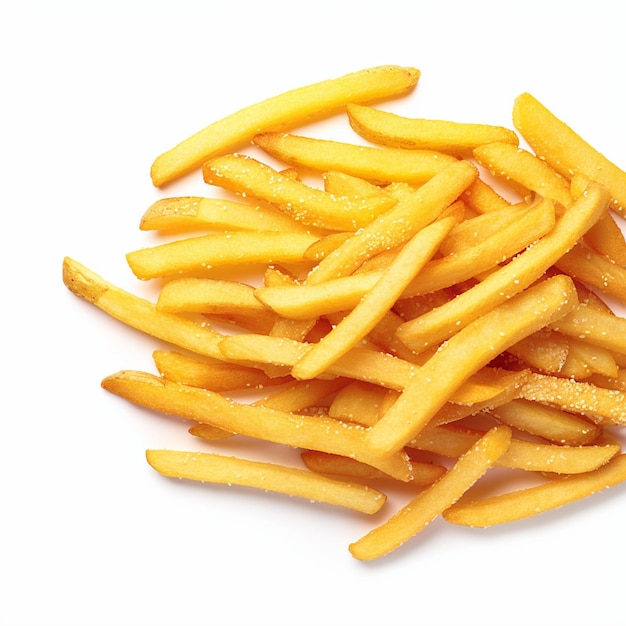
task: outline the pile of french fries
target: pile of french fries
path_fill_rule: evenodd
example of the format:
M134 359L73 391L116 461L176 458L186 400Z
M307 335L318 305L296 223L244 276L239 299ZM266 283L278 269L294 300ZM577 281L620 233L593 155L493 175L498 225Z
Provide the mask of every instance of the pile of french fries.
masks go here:
M147 462L164 476L256 487L379 515L373 529L348 547L355 558L370 561L399 547L439 516L454 524L483 527L521 519L569 503L626 480L626 459L614 432L626 424L626 322L607 303L626 303L626 243L618 222L626 216L626 175L530 94L521 94L513 104L512 128L403 117L375 107L376 102L411 92L421 75L416 68L381 66L299 88L252 105L206 127L156 159L150 173L157 188L196 169L220 197L164 197L147 209L139 227L168 234L171 241L128 252L127 263L138 280L160 279L159 297L154 303L119 288L71 258L64 259L63 280L71 291L123 322L172 346L154 351L155 373L123 370L102 380L103 388L133 403L195 422L189 434L204 441L199 451L147 450ZM233 457L218 450L234 435L299 449L300 467ZM344 115L359 141L346 143L294 134L296 127L329 115ZM386 490L405 484L410 500L398 510L385 512ZM495 471L503 476L501 492L486 497L477 483ZM252 144L284 167L276 168L241 151ZM506 476L536 476L537 485L507 488ZM245 268L254 280L232 279L232 267ZM251 402L237 394L255 388L258 398Z

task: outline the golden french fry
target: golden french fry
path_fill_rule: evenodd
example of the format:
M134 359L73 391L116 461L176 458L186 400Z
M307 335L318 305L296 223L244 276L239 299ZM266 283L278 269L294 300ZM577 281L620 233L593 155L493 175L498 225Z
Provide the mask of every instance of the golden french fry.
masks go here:
M621 451L618 444L573 446L538 443L512 438L508 450L502 454L495 464L500 467L530 471L569 474L585 473L596 469L606 463ZM465 428L455 424L444 426L428 427L410 442L410 447L435 453L453 458L459 457L469 449L484 435L484 431Z
M350 125L356 133L370 142L394 148L433 150L460 156L468 156L474 148L483 144L495 142L507 142L514 146L518 146L518 137L513 130L499 126L470 123L461 123L444 120L410 118L367 106L352 103L347 105L347 112Z
M538 157L544 160L563 176L568 179L579 173L607 188L612 196L611 208L623 215L626 208L626 173L591 146L580 136L529 93L523 93L515 99L513 110L513 124L528 143Z
M543 329L525 338L508 348L507 352L531 367L546 373L556 374L562 372L567 362L570 349L568 338L549 329Z
M297 412L302 411L310 407L315 407L321 402L347 385L350 381L346 379L337 378L329 380L293 381L286 387L252 403L253 404L285 412Z
M419 494L409 503L388 520L348 547L355 558L362 560L373 560L396 549L422 530L439 515L452 506L471 486L475 484L508 448L511 437L511 430L504 425L492 429L464 454L449 471L430 487Z
M386 496L373 488L359 484L336 480L305 470L279 465L208 453L170 450L147 450L146 455L148 463L160 473L166 476L204 482L252 487L353 509L368 514L376 513L386 501Z
M385 189L374 184L364 179L339 171L329 170L323 174L323 178L324 188L326 192L336 196L359 197L363 198L385 196L387 193Z
M427 424L461 384L511 345L563 316L577 304L576 291L571 279L560 275L539 283L493 309L464 328L446 342L417 372L396 402L368 433L367 442L372 453L382 456L399 450L411 440Z
M412 279L435 253L440 243L457 221L450 217L440 221L437 221L421 230L404 246L373 288L365 294L358 304L325 336L308 351L292 368L292 375L299 379L311 379L323 373L339 358L344 355L367 335L391 308Z
M461 198L467 206L477 214L482 214L508 208L512 204L496 192L494 188L478 177L463 193Z
M430 150L421 150L385 149L329 140L317 139L295 135L275 132L256 135L252 141L271 156L289 165L308 168L322 172L333 170L338 171L376 183L401 182L417 186L422 185L455 161L454 157Z
M561 478L542 485L478 500L455 504L443 513L445 521L466 526L483 527L519 520L566 505L623 482L626 480L626 455L619 455L595 471Z
M204 361L176 352L171 351L155 350L152 355L158 371L162 376L171 381L219 392L251 388L262 388L272 385L278 385L292 380L290 376L272 378L259 369L218 361Z
M626 425L626 392L616 389L605 389L586 382L534 373L520 389L520 398L539 402L588 417L593 422L600 425Z
M350 458L313 451L305 451L300 454L303 461L307 468L314 472L348 477L361 480L378 480L390 477L377 469ZM443 475L447 469L443 466L430 463L412 461L412 474L411 487L423 487L431 485Z
M214 392L171 382L144 372L123 371L107 377L102 382L102 388L131 402L158 411L218 427L227 431L295 447L318 450L355 458L373 466L403 481L410 481L410 464L406 455L402 453L382 459L370 455L362 444L367 430L355 424L346 425L334 419L317 416L313 417L279 411L274 409L234 402Z
M377 422L380 416L380 410L388 389L377 385L360 381L354 381L342 388L335 396L329 408L329 416L345 421L353 421L370 427Z
M158 200L147 209L141 219L140 230L155 230L167 232L177 232L208 229L270 231L305 232L309 228L281 212L268 206L250 205L226 199L188 196L182 197L165 198Z
M591 422L574 414L523 399L513 399L507 403L502 404L488 411L500 421L516 429L562 445L579 446L590 444L600 436L600 428Z
M307 226L331 230L356 230L367 225L376 217L394 205L396 201L390 196L384 195L361 198L351 198L344 196L335 196L287 176L283 175L269 166L249 156L241 154L232 154L214 158L204 163L202 169L205 182L242 195L255 197L269 202L294 219Z
M157 338L198 354L222 360L222 354L218 347L223 335L199 324L174 314L158 311L153 303L131 294L107 281L83 265L66 256L63 263L63 280L68 289L81 298L93 304L111 316L127 325Z
M206 278L184 277L186 278L174 279L163 285L156 303L156 309L169 312L190 312L226 314L231 313L243 313L251 315L267 313L267 308L254 296L254 288L246 284L240 282Z
M412 349L418 351L449 337L500 303L515 295L534 282L575 244L604 213L609 196L605 188L599 185L590 184L587 193L579 198L565 214L557 220L555 227L546 235L506 265L494 272L484 280L453 300L422 316L406 323L398 331L398 336Z
M302 233L250 232L235 232L211 234L178 240L129 252L126 256L128 264L135 275L142 280L178 275L182 273L199 272L218 266L228 266L261 263L286 263L303 261L306 249L317 240L316 236Z
M255 134L263 130L282 130L313 119L333 114L344 107L349 102L369 102L401 95L413 89L421 73L415 68L389 65L364 69L343 76L296 88L251 105L213 123L194 134L155 159L150 171L154 185L159 187L199 167L212 156L230 151L247 142Z
M569 347L568 356L564 365L559 374L563 376L575 379L587 378L595 374L599 374L609 377L615 377L618 373L618 368L615 359L609 350L570 336L568 340Z

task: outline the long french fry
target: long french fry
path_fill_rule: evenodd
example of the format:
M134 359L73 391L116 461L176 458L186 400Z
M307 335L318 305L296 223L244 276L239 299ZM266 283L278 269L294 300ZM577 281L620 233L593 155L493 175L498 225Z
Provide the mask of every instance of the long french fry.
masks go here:
M126 256L128 264L135 275L142 280L179 275L185 272L199 272L217 266L228 266L261 263L303 262L306 249L317 240L316 236L303 233L249 232L234 232L211 234L186 238L129 252Z
M444 512L443 516L446 521L456 524L475 527L487 527L498 524L519 520L566 505L626 481L626 455L620 455L595 471L584 474L574 475L551 481L546 484L483 499L456 504Z
M283 133L265 133L254 136L253 142L274 158L292 166L309 168L322 172L330 170L342 171L347 174L378 183L401 182L417 186L422 185L449 165L455 162L455 158L435 151L421 150L385 149L329 140L318 139Z
M588 189L556 223L555 227L546 235L502 268L492 273L489 277L451 301L424 315L403 325L398 331L398 336L412 349L419 350L438 343L447 338L484 314L490 309L521 291L535 281L578 241L605 212L609 196L605 187L591 183Z
M396 402L370 431L367 437L367 443L373 453L382 456L399 450L413 438L448 400L453 392L469 377L511 345L563 316L577 304L577 295L571 279L560 275L541 282L495 308L465 327L444 344L417 372Z
M154 186L161 186L197 168L214 155L232 150L245 143L255 134L263 130L281 130L323 116L329 116L344 107L349 102L369 102L402 95L414 88L421 74L416 68L388 65L361 70L336 78L296 88L251 105L213 123L194 134L155 159L150 171Z
M280 465L208 453L170 450L146 450L146 457L149 464L160 473L169 477L212 483L246 486L304 498L315 501L349 508L368 514L377 513L386 501L386 496L378 490L361 484L332 479L309 471Z
M123 371L103 379L102 388L136 404L158 411L218 427L224 430L290 446L318 450L355 458L373 466L403 481L410 481L410 464L404 452L381 460L369 454L363 445L366 429L355 424L346 425L332 418L314 417L282 412L274 409L233 402L214 392L171 382L144 372Z
M396 549L422 530L439 515L454 504L498 459L509 447L511 436L511 430L504 425L492 429L464 454L447 473L429 488L419 494L409 503L383 524L375 528L363 537L349 546L351 554L356 558L362 560L372 560L382 556Z
M513 121L514 125L531 147L539 158L543 159L563 176L569 179L579 173L603 185L609 190L612 197L611 208L623 215L626 210L626 173L590 145L585 140L529 93L523 93L515 99L513 110Z
M514 146L518 145L518 137L514 131L504 127L484 124L462 123L440 120L409 118L368 106L356 104L347 104L348 121L355 132L370 142L396 148L434 150L455 155L466 156L477 146L494 142L507 142Z
M154 304L117 287L83 265L67 256L63 262L63 279L66 286L76 295L93 304L114 318L131 327L180 347L205 356L224 360L218 345L224 336L209 328L174 314L158 311Z

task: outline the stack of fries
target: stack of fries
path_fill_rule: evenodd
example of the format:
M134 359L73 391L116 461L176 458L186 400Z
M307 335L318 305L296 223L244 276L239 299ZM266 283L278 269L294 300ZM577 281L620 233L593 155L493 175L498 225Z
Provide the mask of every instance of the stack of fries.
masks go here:
M245 436L300 449L301 468L195 451L147 450L147 461L161 474L185 479L258 487L375 514L386 504L385 487L406 483L411 501L349 547L355 559L371 560L395 550L439 515L451 523L482 527L521 519L584 497L626 479L626 457L612 431L626 424L626 323L606 302L626 303L626 241L618 223L626 214L626 175L529 94L521 94L513 104L513 130L498 126L408 118L375 108L374 102L411 92L421 73L413 67L379 66L297 89L252 105L214 123L155 159L151 174L157 188L198 168L207 184L220 188L221 197L167 197L147 208L140 228L178 235L170 242L129 252L127 262L137 279L163 281L155 304L116 287L73 259L64 259L64 282L71 291L128 325L171 344L173 350L153 353L157 374L124 370L101 381L107 390L141 406L196 422L189 432L218 448L228 437ZM485 497L477 497L475 484L493 467L535 473L541 484ZM359 138L354 144L294 135L292 130L319 117L343 114ZM285 167L278 169L239 151L251 142ZM243 283L228 277L234 266L258 269L258 280ZM257 401L237 400L239 390L258 389ZM302 180L317 175L319 186Z

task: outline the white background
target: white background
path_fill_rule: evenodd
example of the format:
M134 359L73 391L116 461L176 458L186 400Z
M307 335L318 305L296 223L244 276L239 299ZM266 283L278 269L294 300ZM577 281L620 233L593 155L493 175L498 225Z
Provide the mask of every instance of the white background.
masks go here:
M358 515L285 497L163 479L145 463L144 450L153 447L198 447L179 422L130 405L100 389L100 379L121 369L152 369L151 352L159 343L127 329L68 292L61 282L61 262L68 254L119 285L142 295L151 293L131 275L123 255L154 240L137 229L141 213L159 196L210 192L195 175L161 191L152 187L148 169L156 156L199 128L234 110L287 89L370 66L390 63L416 66L423 72L417 90L403 101L385 103L387 109L413 115L509 125L513 97L529 90L616 163L626 166L624 72L626 57L620 6L617 2L368 2L231 2L180 2L102 3L86 9L67 3L4 3L0 12L0 176L2 212L2 405L0 471L0 625L13 626L345 624L501 625L616 625L625 623L623 565L626 548L626 487L617 488L562 510L500 528L478 531L437 522L398 552L368 565L352 559L346 547L374 524ZM317 129L333 139L352 137L344 120Z

